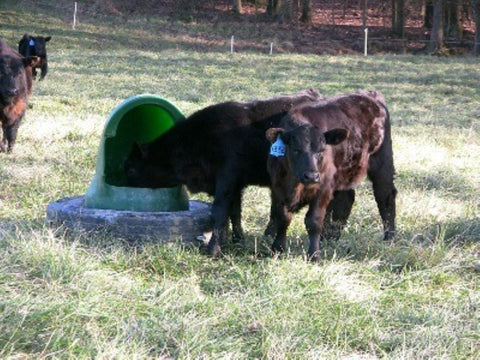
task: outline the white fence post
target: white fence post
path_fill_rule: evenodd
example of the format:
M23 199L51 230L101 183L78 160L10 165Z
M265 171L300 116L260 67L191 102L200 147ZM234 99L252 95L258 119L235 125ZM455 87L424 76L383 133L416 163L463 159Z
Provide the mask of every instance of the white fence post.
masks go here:
M364 30L365 34L364 43L364 56L367 56L368 54L368 28L365 28Z
M75 2L74 5L74 9L73 20L72 29L75 29L76 25L76 21L77 9L77 2Z

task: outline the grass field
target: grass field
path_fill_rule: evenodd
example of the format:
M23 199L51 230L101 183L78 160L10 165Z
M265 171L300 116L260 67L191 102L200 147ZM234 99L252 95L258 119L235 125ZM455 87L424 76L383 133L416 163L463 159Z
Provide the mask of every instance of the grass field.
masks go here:
M62 12L67 3L34 8L10 1L0 3L0 36L14 47L25 32L54 36L48 45L50 70L44 82L35 82L31 104L19 132L18 142L13 155L0 154L0 359L142 359L147 358L174 359L480 359L480 78L478 58L467 57L359 56L272 55L251 52L230 54L227 42L224 49L192 50L186 43L202 24L169 23L153 16L147 19L92 18L71 29L70 14ZM289 231L290 250L282 258L272 258L267 248L272 240L262 237L269 210L269 191L251 186L244 195L244 225L247 235L245 246L227 246L225 258L213 260L175 239L168 247L153 241L141 247L129 247L121 241L103 236L64 236L62 230L45 226L45 208L49 202L65 197L84 194L94 173L97 151L104 123L111 110L127 97L142 93L156 93L170 100L187 115L209 104L234 99L243 101L313 87L326 95L372 87L384 93L391 111L398 194L398 235L393 242L382 242L379 216L368 182L358 188L356 205L341 240L323 245L323 260L316 266L305 261L306 239L302 214L298 214ZM178 34L161 31L178 25ZM211 201L205 195L194 195L200 199Z

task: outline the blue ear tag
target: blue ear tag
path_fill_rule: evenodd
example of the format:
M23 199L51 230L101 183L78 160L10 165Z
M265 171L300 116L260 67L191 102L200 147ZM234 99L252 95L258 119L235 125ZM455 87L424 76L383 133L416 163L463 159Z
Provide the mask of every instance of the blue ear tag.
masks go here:
M275 157L282 157L285 155L286 147L284 143L281 139L280 136L278 136L276 141L271 145L270 154L271 155Z
M29 44L29 46L34 46L35 45L35 41L32 39L30 39Z

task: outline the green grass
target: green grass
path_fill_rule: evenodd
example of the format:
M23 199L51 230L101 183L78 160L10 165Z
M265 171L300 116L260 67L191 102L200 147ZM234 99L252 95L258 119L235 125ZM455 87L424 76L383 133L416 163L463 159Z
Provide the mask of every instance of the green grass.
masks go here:
M267 55L254 52L230 54L227 45L199 50L187 43L199 28L208 33L208 24L168 21L155 17L124 20L106 17L94 17L80 21L76 31L71 29L67 2L34 9L3 1L0 5L0 35L13 46L26 31L54 36L49 46L50 72L44 82L35 82L33 94L13 155L0 155L0 359L72 358L131 359L155 358L206 359L471 359L480 357L480 242L480 104L478 59L399 56L354 57L348 56ZM262 236L269 209L268 190L250 187L244 197L245 246L227 245L225 257L215 261L200 254L197 249L174 241L168 245L149 243L133 248L116 239L80 234L67 238L61 229L49 229L45 224L45 205L62 197L84 194L93 176L101 131L110 111L127 97L142 93L155 93L167 98L187 115L205 106L230 99L243 100L290 92L314 86L327 96L360 88L376 88L385 94L391 111L398 194L398 237L392 242L382 242L379 217L368 181L360 186L349 223L339 242L323 244L323 260L316 266L305 261L307 239L302 214L297 214L289 232L289 251L281 258L272 258L268 250L271 240ZM209 200L204 194L193 197Z

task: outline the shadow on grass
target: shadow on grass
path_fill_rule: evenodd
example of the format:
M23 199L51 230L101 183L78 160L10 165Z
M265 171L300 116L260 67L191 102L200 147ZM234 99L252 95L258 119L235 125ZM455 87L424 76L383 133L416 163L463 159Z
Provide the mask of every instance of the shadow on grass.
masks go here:
M79 229L67 229L63 227L48 227L44 218L20 222L14 219L0 218L0 238L9 239L27 239L31 237L48 241L54 239L71 244L80 244L85 250L102 258L116 270L141 269L152 276L166 276L178 278L195 274L200 270L207 275L211 272L221 274L238 269L239 264L253 266L258 262L278 257L269 250L273 239L257 234L247 234L243 242L233 243L229 238L222 248L222 256L214 259L204 254L197 243L185 243L179 238L168 241L157 239L134 241L113 237L107 232L86 232ZM433 223L420 231L399 233L392 241L383 241L380 235L367 230L356 233L344 232L338 241L326 240L321 245L321 261L334 261L338 259L371 263L376 269L397 274L407 271L426 269L446 264L452 255L451 250L470 247L480 243L480 218L457 219L441 223ZM281 261L285 259L297 259L306 261L306 253L308 246L308 237L306 233L296 237L289 236L287 252L277 258ZM467 269L477 271L471 259L462 259ZM3 245L0 241L0 246L8 246L8 240Z
M478 197L478 190L473 183L473 180L466 177L450 168L444 167L438 167L434 169L426 171L414 170L402 170L397 177L402 183L407 184L408 188L425 191L435 191L437 195L455 200L463 200L461 201L476 200Z

